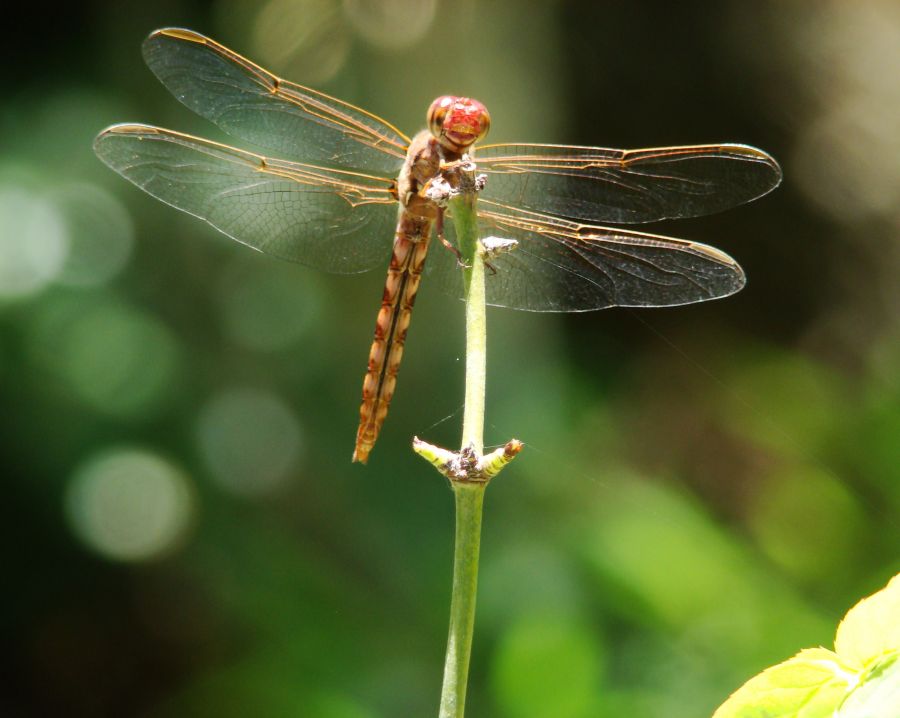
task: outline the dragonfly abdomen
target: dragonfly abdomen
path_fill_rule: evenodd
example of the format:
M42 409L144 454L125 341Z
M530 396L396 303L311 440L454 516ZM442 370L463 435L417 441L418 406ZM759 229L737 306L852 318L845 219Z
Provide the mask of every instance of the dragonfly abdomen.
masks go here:
M373 342L370 350L366 375L364 379L360 418L353 461L366 462L386 417L394 391L412 311L421 278L434 220L404 210L400 214L381 305L376 322Z

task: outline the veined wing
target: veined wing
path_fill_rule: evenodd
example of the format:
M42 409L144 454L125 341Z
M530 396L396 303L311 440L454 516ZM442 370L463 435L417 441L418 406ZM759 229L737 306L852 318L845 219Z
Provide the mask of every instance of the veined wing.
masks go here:
M740 290L746 281L743 271L733 259L717 249L698 243L655 235L582 224L532 212L511 210L481 198L478 209L481 237L496 236L519 241L517 247L489 261L496 271L486 277L487 304L525 310L565 312L595 310L614 306L633 307L673 306L723 297ZM462 281L455 257L438 245L433 251L431 269L438 283L451 294L462 295Z
M211 39L187 29L168 28L155 31L144 41L143 52L147 65L174 96L192 110L215 123L227 133L289 159L344 168L395 175L404 159L409 138L386 121L350 104L311 89L281 79Z
M630 150L569 146L526 144L495 144L477 148L475 155L478 170L489 175L482 198L521 209L586 221L625 224L707 215L751 201L773 190L781 181L781 170L776 161L766 153L750 146L735 144L706 145Z
M349 273L367 270L386 259L397 216L392 181L382 178L273 159L184 134L146 125L122 124L105 129L95 140L94 150L104 163L148 193L166 203L202 219L229 236L262 252L327 271Z

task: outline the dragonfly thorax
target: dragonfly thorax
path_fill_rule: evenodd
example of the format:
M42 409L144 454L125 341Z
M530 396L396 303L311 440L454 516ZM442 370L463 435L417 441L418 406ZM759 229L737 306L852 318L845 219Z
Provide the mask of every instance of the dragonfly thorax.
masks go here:
M409 146L406 159L399 175L397 188L398 198L405 209L418 216L434 219L437 215L438 207L427 199L422 191L425 186L440 174L442 155L439 143L426 129L415 136Z

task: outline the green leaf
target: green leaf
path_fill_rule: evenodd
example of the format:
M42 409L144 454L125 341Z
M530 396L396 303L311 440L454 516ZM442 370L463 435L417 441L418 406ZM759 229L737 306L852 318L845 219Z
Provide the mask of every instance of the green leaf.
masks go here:
M835 714L835 718L897 718L900 714L900 659L900 654L894 653L877 662L866 674L858 687L848 696Z
M851 668L842 663L835 653L824 648L805 649L791 659L767 669L743 685L717 710L712 718L831 718L836 708L857 680L857 673Z
M900 651L900 573L881 590L857 603L846 615L838 627L835 643L836 652L845 661L857 664L860 668L867 665L884 654Z
M717 710L712 718L900 718L900 575L893 578L884 589L860 601L846 615L838 627L835 642L836 653L823 648L806 649L790 659L764 671L743 685Z

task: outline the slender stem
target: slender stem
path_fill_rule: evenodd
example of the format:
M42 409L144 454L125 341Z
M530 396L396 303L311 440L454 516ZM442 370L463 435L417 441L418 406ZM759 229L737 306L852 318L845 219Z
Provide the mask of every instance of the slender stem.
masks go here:
M471 262L471 266L466 270L467 278L466 305L466 378L462 441L462 448L472 446L479 456L483 451L483 436L486 384L486 320L484 263L476 253Z
M449 632L439 718L463 718L474 624L483 501L486 484L454 481L452 485L455 496L456 516L453 577ZM486 371L486 320L484 264L477 250L478 239L475 194L471 192L454 200L453 208L458 247L466 266L464 270L466 313L466 382L462 440L462 449L473 448L479 458L483 451L483 437Z
M464 714L466 691L474 625L482 512L485 484L464 483L454 482L456 513L456 529L454 551L454 565L449 634L446 656L439 718L462 718Z

